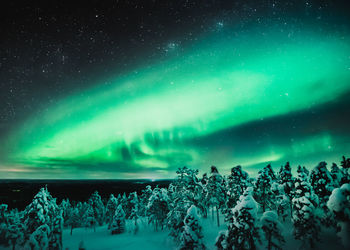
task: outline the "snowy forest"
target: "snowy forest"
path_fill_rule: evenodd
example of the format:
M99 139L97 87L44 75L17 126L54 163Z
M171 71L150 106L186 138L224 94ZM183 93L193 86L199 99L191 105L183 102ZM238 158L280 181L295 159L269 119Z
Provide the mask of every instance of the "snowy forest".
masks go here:
M292 172L292 168L288 162L275 172L270 164L259 171L256 178L251 178L241 166L233 167L227 176L221 175L217 167L212 166L209 173L198 178L198 171L183 166L176 171L177 176L167 188L163 188L147 186L143 191L120 195L110 195L105 204L96 190L87 201L72 201L65 199L59 202L51 196L47 187L41 188L32 201L22 212L15 209L9 210L6 204L0 205L0 245L5 249L70 249L65 242L79 230L88 230L92 238L102 226L105 230L103 234L108 234L116 249L121 249L118 235L127 235L130 242L147 227L157 238L160 232L172 242L169 248L190 249L287 249L289 244L296 244L292 249L298 248L305 249L327 247L327 238L321 237L323 232L334 235L338 245L345 249L350 249L350 178L349 174L350 158L343 157L339 166L334 163L329 169L326 162L321 162L313 168L309 169L299 166ZM216 235L213 241L209 242L203 230L210 230L202 223L209 222ZM74 249L96 249L82 240ZM287 241L289 230L293 240ZM144 244L143 248L152 249L151 245ZM102 240L100 249L104 249Z

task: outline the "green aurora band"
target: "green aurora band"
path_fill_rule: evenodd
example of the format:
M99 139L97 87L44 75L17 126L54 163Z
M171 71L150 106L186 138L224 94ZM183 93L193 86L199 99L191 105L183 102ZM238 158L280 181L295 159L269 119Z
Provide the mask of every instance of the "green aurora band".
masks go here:
M175 56L152 65L148 65L116 79L112 79L110 85L98 84L93 88L62 99L60 103L37 115L14 130L10 137L8 147L12 150L7 160L18 167L13 167L15 174L27 174L33 169L42 169L42 177L51 178L161 178L173 176L174 169L186 165L206 171L211 164L218 164L221 171L226 171L235 164L241 164L249 170L249 166L288 159L289 156L304 158L316 151L325 153L325 158L333 156L327 154L329 148L337 139L326 133L315 135L293 142L288 146L265 147L263 151L240 155L233 151L221 152L209 152L202 148L194 146L189 142L223 130L240 126L248 123L299 111L334 101L350 89L350 40L347 36L323 32L322 34L308 30L289 36L276 30L265 31L252 30L234 35L226 30L227 34L213 34L188 47ZM342 144L341 152L350 146L348 141ZM12 171L7 170L9 177Z

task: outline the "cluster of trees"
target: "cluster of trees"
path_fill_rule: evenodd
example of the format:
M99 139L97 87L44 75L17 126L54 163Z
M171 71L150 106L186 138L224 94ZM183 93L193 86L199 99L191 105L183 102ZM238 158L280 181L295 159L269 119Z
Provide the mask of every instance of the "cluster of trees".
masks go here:
M5 245L12 245L12 250L17 246L26 249L62 249L62 232L63 224L62 209L56 204L56 200L50 194L46 188L42 188L35 196L32 202L26 207L24 211L18 211L16 208L9 211L7 205L5 204L0 205L1 214L0 215L0 244Z
M309 172L305 167L297 166L297 176L293 176L291 167L288 161L276 174L270 164L260 170L256 178L252 178L239 166L233 167L229 176L222 176L216 167L212 166L209 173L198 178L198 171L184 167L178 169L176 179L166 188L147 186L140 194L134 193L115 196L111 194L105 205L97 191L91 195L88 201L75 203L65 199L58 205L45 187L41 189L24 211L8 210L6 205L0 205L0 244L30 249L62 249L62 227L70 228L71 235L75 227L91 227L94 231L97 226L107 224L111 234L119 234L126 231L126 220L130 221L130 231L136 234L139 229L139 217L146 218L149 224L156 230L168 229L171 235L178 244L180 249L204 249L202 229L199 217L212 217L219 227L224 217L228 229L220 232L214 245L219 249L256 249L257 245L265 245L267 249L282 249L285 242L282 231L282 221L291 220L294 226L294 237L302 242L303 247L314 248L322 230L321 225L338 228L344 246L349 247L350 231L350 177L348 172L350 167L350 158L343 157L339 168L335 163L328 170L326 162L321 162Z

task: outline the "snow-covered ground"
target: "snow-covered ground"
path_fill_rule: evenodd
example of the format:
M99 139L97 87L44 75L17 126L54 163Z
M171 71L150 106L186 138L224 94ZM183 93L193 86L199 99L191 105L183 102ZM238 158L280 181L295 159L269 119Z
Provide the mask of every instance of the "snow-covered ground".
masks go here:
M65 229L63 233L63 249L68 250L77 250L81 241L83 241L86 250L113 250L117 249L138 250L167 250L176 249L177 245L169 235L169 231L167 230L159 231L155 232L153 227L147 224L144 220L140 220L140 231L136 235L129 231L118 235L112 235L107 228L107 225L96 228L96 232L90 228L77 228L73 230L73 235L70 235L70 229ZM213 221L211 218L201 219L202 225L203 227L204 243L207 249L215 249L215 240L219 231L228 229L226 223L223 223L223 219L221 216L221 226L217 227L216 220ZM316 249L338 250L345 249L341 244L334 231L334 229L329 229L323 228L320 241L318 244ZM295 240L292 234L292 222L283 223L286 243L283 249L288 250L293 250L298 249L300 245L300 241ZM0 250L11 249L11 248L5 248L0 246ZM129 220L126 227L131 228ZM260 247L260 249L265 249L264 247Z
M65 229L63 235L63 249L78 249L79 243L83 240L86 250L99 249L97 250L120 249L150 250L165 249L176 249L177 246L172 237L169 236L169 230L158 231L154 231L154 228L146 222L142 220L140 223L140 228L137 234L130 232L130 230L122 234L112 235L107 228L107 225L96 228L96 232L90 228L78 228L73 230L73 234L71 237L69 229ZM216 221L212 221L212 219L202 219L203 232L204 238L204 243L208 249L215 249L214 245L218 232L227 228L226 224L223 224L219 227L217 226ZM130 220L127 223L127 228L130 228Z
M116 235L112 235L107 228L107 226L97 227L95 232L90 228L80 228L74 229L72 237L69 229L65 229L63 235L63 249L68 249L73 250L78 249L79 243L83 240L86 250L98 250L121 249L139 250L176 249L177 245L169 235L169 230L158 231L154 231L154 228L142 220L140 223L140 229L137 234L133 234L130 230L122 234ZM203 240L207 249L216 249L214 245L219 231L227 229L227 225L223 221L223 217L221 217L221 225L219 228L216 223L216 217L214 222L211 217L205 219L201 219L203 230L204 239ZM334 231L329 229L324 229L321 235L321 239L316 249L328 249L337 250L344 249L341 244ZM292 232L292 222L287 222L283 224L286 243L283 249L290 250L298 249L300 245L300 241L294 239ZM131 226L129 220L126 225L129 229ZM265 249L263 246L259 249Z
M168 236L169 231L165 230L155 232L152 226L147 225L146 221L140 221L140 228L137 234L129 231L121 234L112 235L110 231L108 230L106 225L96 228L96 232L91 228L78 228L73 230L72 236L69 229L65 229L63 233L63 249L78 249L80 242L83 240L86 250L91 250L96 249L100 250L115 249L136 249L140 250L159 249L172 249L177 248L172 239L172 238ZM127 228L130 228L130 220L127 223Z

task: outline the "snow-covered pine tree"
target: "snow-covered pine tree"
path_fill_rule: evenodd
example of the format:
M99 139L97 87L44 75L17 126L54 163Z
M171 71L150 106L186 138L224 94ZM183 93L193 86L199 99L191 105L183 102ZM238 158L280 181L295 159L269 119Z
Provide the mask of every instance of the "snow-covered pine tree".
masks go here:
M202 177L201 182L203 185L207 185L209 180L208 175L207 173L204 173Z
M125 223L126 225L125 213L121 205L122 204L119 204L115 212L111 226L111 234L119 234L125 232Z
M286 164L287 165L282 166L278 174L279 180L279 182L283 187L285 195L288 197L289 201L289 210L291 214L290 214L292 217L292 203L294 188L294 179L292 173L292 169L288 161ZM279 197L281 204L285 205L286 202L285 197ZM281 209L284 211L285 211L285 209Z
M61 211L54 217L49 236L49 249L52 250L61 250L63 245L62 240L63 224L63 220L62 211Z
M307 248L315 248L315 243L319 240L320 226L320 222L317 213L318 198L315 194L312 187L308 181L307 175L303 168L299 166L298 169L298 176L295 182L295 195L292 201L293 207L293 216L292 218L294 226L294 237L302 241L302 247Z
M294 187L293 177L292 174L290 164L288 161L284 166L281 166L281 168L279 172L279 183L282 184L285 192L288 197L291 197L291 194Z
M187 213L189 206L193 204L200 210L202 214L206 214L207 208L205 202L203 202L202 198L205 197L203 188L202 184L197 177L198 170L194 170L190 169L185 166L185 167L180 168L176 171L177 177L175 181L170 185L168 189L169 207L169 212L167 216L167 224L170 230L170 235L174 237L176 241L178 240L182 231L183 223L185 217Z
M279 221L278 219L278 215L273 211L265 211L260 219L261 223L261 227L264 233L267 244L266 249L270 250L274 249L278 250L282 250L285 242L285 240L282 234L282 225Z
M159 227L163 230L166 223L167 215L169 211L169 206L168 204L169 200L166 189L158 187L154 188L147 207L147 212L149 223L150 223L154 224L156 232Z
M319 207L322 209L323 213L321 217L321 222L327 226L335 225L333 215L328 208L326 204L332 191L334 188L333 180L331 175L327 168L327 163L323 161L318 164L311 172L309 177L311 186L312 186L315 193L318 196L319 200Z
M131 213L129 217L129 219L134 221L133 223L133 227L132 229L135 234L137 233L139 228L138 224L139 212L139 202L138 197L136 192L132 192L134 193L130 193L129 198L132 198L130 199L131 209Z
M128 202L128 198L126 194L127 193L123 193L123 194L119 200L120 205L121 204L126 215L126 217L127 219L130 213L130 208Z
M26 230L25 235L26 240L28 240L31 234L38 229L41 225L46 225L50 227L57 212L58 211L58 207L56 203L56 199L51 196L46 187L45 188L41 188L39 192L35 196L33 200L26 208L24 212L24 225ZM42 227L43 233L45 228L46 227ZM49 227L48 233L50 231Z
M170 196L169 203L169 212L167 215L167 224L170 231L170 234L176 241L179 240L184 224L184 219L187 214L187 210L188 210L190 204L188 202L182 195L182 193L172 192L174 191L170 191L167 193L170 193L169 198ZM168 189L172 190L173 185L170 185Z
M207 173L204 173L202 176L201 180L200 178L201 189L202 189L199 194L200 198L200 201L198 205L199 210L200 210L203 217L203 218L207 218L208 216L208 211L210 204L209 205L208 194L208 184L207 186L209 179Z
M132 211L132 203L133 195L134 194L130 193L129 194L127 197L125 205L123 208L126 214L126 218L129 219L130 216Z
M1 204L0 207L0 245L7 246L8 246L8 240L7 242L6 236L8 229L8 210L7 212L8 205L6 204Z
M234 166L231 170L231 174L227 177L227 185L226 190L227 188L226 208L230 209L236 206L237 201L238 201L240 196L243 194L244 190L248 187L249 183L249 177L247 172L243 171L241 166L239 165L235 167Z
M287 207L284 207L285 204L282 204L286 197L287 197L284 191L284 189L283 185L278 183L279 182L272 182L271 188L270 192L271 192L269 200L269 206L270 210L273 210L282 212L284 213L279 214L282 218L283 216L281 215L287 212L283 210Z
M187 214L184 220L184 224L183 231L181 237L180 249L185 250L200 250L205 249L205 247L202 241L203 236L202 231L202 227L201 227L197 211L197 208L193 205L188 209Z
M66 226L70 228L70 235L72 235L73 231L73 229L78 227L82 225L82 219L80 215L78 207L71 207L71 209L69 211L67 220L65 222Z
M263 212L265 212L266 208L270 207L272 194L271 189L271 187L273 179L277 179L276 178L273 172L270 164L268 164L268 165L258 172L258 176L256 182L255 181L254 193L254 197L255 199L262 207Z
M341 239L343 244L346 249L350 249L350 184L344 184L339 188L334 189L331 194L327 203L328 208L333 212L337 220L337 225L340 229L338 234Z
M50 229L48 225L44 224L40 226L30 235L29 241L27 241L25 249L37 250L48 250L49 248L49 241Z
M302 168L302 170L305 174L308 178L310 173L309 171L304 165Z
M349 169L350 167L350 158L346 158L344 155L342 158L341 164L340 164L342 168L343 176L342 180L341 181L340 185L347 183L350 183Z
M276 200L277 212L278 216L282 217L283 222L285 222L286 218L291 214L292 207L291 207L292 202L291 201L286 194L282 193L281 194L277 196L275 200Z
M118 205L118 201L113 194L111 194L107 203L106 208L106 216L105 214L106 221L108 225L108 228L109 230L117 207Z
M149 198L151 197L153 191L150 185L147 185L145 189L141 191L140 202L139 212L141 216L146 216L147 208L149 202Z
M16 245L21 246L23 246L25 242L23 241L25 240L24 235L25 230L23 225L21 219L20 213L16 210L18 209L14 209L12 210L11 210L8 216L8 226L6 236L7 241L9 242L12 247L12 250L16 250Z
M89 199L88 204L89 205L88 212L87 217L88 215L88 219L90 226L94 228L94 232L96 229L96 225L102 225L104 221L104 213L105 208L100 196L96 190L91 196Z
M271 178L273 180L271 181L276 181L277 179L277 178L272 168L271 164L268 164L265 168L265 170Z
M80 225L86 227L90 227L91 225L91 219L89 214L91 213L90 205L86 202L78 202L76 206L76 207L78 211L78 215L80 219Z
M180 168L175 172L177 173L177 177L173 184L174 192L175 193L180 194L180 192L184 200L185 200L191 204L193 204L199 209L200 209L203 214L207 213L206 212L205 210L206 208L203 203L201 198L203 197L202 193L203 191L203 187L200 182L197 176L198 174L198 170L194 170L189 168L185 167Z
M228 230L226 234L226 238L224 243L225 249L231 250L234 249L256 249L257 242L261 242L260 231L259 227L257 225L257 218L258 204L254 199L252 195L253 191L253 187L248 187L240 198L236 206L230 212L231 216L229 220Z
M327 163L323 161L324 162L321 162L311 171L309 179L310 179L310 183L313 188L314 192L318 195L319 199L320 205L325 205L328 200L332 190L333 190L333 183L331 175L328 170L327 167Z
M197 177L198 171L199 170L194 170L187 168L189 167L183 166L185 167L180 168L176 171L177 175L177 179L175 180L174 184L177 188L181 189L185 188L193 192L198 184L199 181Z
M206 186L208 191L207 195L207 199L208 203L212 208L212 216L214 220L214 209L215 207L217 218L217 225L220 226L219 214L225 203L226 197L225 185L224 178L219 174L218 170L215 166L211 166L211 174L209 178L207 186Z
M335 188L341 187L340 186L341 181L344 176L343 172L340 169L337 165L336 163L332 163L331 170L331 172L330 172L333 182L334 189Z
M62 212L62 216L64 221L64 226L66 227L69 226L65 223L67 222L70 215L71 209L72 211L72 206L69 200L70 199L63 199L59 206L59 208Z

